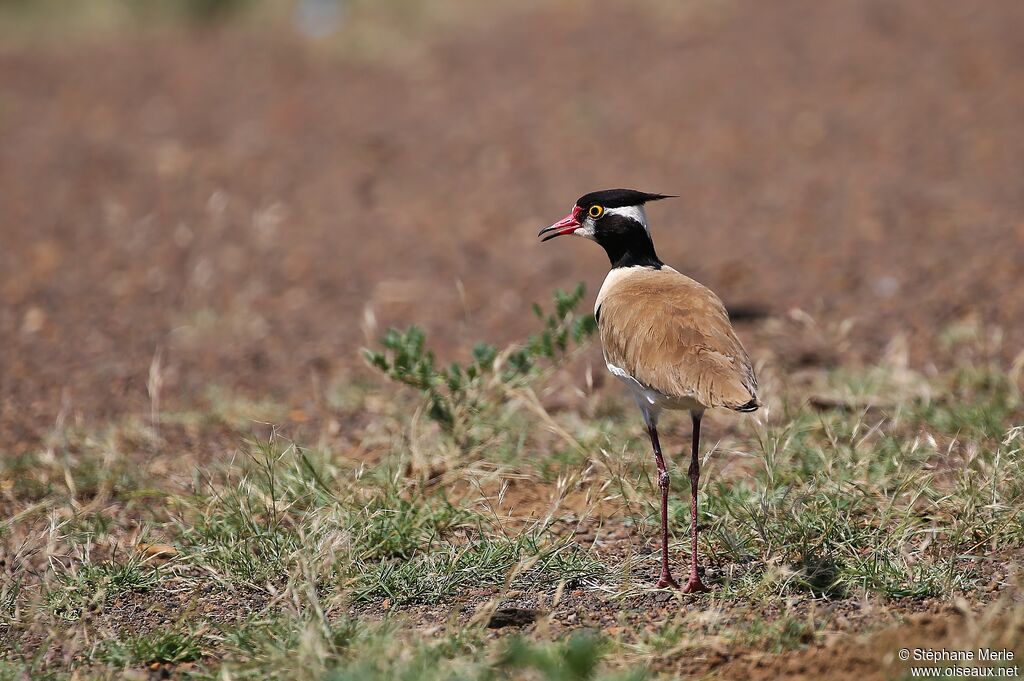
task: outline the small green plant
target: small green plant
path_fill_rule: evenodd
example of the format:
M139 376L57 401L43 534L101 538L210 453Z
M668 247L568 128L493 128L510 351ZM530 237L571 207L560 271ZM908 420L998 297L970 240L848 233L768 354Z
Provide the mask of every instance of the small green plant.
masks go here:
M473 348L473 361L465 365L455 362L447 367L438 367L433 350L427 349L425 333L415 325L404 331L389 329L381 340L384 351L365 350L364 355L369 364L393 380L418 390L427 400L429 417L451 434L463 430L468 417L481 411L484 401L485 387L492 382L505 385L514 385L535 377L543 360L556 363L566 356L572 344L583 345L597 329L593 314L581 314L576 310L585 295L585 286L581 283L571 292L556 291L554 295L554 312L548 313L535 303L532 310L542 323L542 330L528 338L524 343L511 346L502 351L492 344L478 343Z
M203 639L196 634L171 631L156 631L151 633L138 635L107 642L96 654L97 658L115 667L125 667L156 663L165 663L176 664L198 660L203 656Z
M85 608L100 606L113 594L131 591L144 591L156 585L160 579L160 570L156 567L144 564L137 558L133 557L125 562L108 561L96 562L86 562L56 571L57 585L46 593L46 599L54 615L60 619L71 621L79 620Z
M520 637L512 638L505 648L496 666L496 670L502 673L499 678L506 677L511 670L532 671L545 681L587 681L598 678L599 664L606 651L606 643L601 637L588 633L580 633L572 636L562 643L545 646L533 644ZM622 680L639 681L647 677L646 671L641 668L620 676ZM516 674L511 678L520 678Z
M360 560L391 559L408 559L431 548L453 527L481 520L478 516L466 509L456 507L442 499L434 499L417 495L410 499L403 499L396 488L391 486L379 491L368 499L360 498L355 502L344 506L344 525L352 537L351 543Z
M514 570L521 568L512 581L512 587L523 589L553 586L562 583L571 587L608 580L608 569L587 552L574 545L563 542L547 542L543 533L525 533L513 538L499 537L484 537L463 545L448 543L428 553L423 552L407 560L388 560L357 565L359 575L352 596L357 603L386 597L399 604L437 602L463 589L485 585L501 585Z

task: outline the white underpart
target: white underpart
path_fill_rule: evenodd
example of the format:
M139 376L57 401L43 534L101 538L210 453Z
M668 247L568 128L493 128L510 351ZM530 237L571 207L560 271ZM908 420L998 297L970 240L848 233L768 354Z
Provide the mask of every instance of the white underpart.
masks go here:
M654 389L644 385L622 368L613 364L606 359L606 366L609 372L625 384L632 394L637 405L642 412L645 424L649 427L657 425L660 414L663 409L676 410L687 410L693 412L702 412L707 408L694 398L686 397L680 398L668 396Z
M627 372L623 369L606 360L606 366L609 372L625 384L633 395L635 402L642 413L645 425L649 428L657 426L659 415L664 406L665 395L644 386Z
M642 205L634 205L615 208L609 208L605 209L605 215L610 214L617 215L628 218L640 223L650 236L650 229L648 225L644 208Z

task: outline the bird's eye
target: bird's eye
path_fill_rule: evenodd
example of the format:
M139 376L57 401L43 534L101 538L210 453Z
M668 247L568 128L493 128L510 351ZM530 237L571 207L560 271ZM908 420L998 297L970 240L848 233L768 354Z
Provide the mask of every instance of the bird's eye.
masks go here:
M601 217L604 212L604 207L597 205L592 205L588 211L588 215L592 218L596 219Z

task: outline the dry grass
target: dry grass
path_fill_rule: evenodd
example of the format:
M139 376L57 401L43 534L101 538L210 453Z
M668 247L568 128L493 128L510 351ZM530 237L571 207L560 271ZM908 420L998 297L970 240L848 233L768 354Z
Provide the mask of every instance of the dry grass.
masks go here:
M416 389L335 387L336 399L372 424L350 451L290 442L276 430L238 426L246 412L261 416L275 409L221 395L209 413L166 414L92 430L62 424L48 448L29 457L3 460L0 482L8 518L2 526L2 631L10 649L0 662L0 678L111 677L127 670L161 666L189 678L501 678L526 674L551 679L655 676L703 645L783 653L898 620L908 613L960 598L984 622L1006 623L965 629L971 640L1019 630L1007 606L1017 592L1015 557L1024 545L1024 455L1019 396L1000 367L989 361L926 378L899 364L822 372L799 388L781 385L764 366L769 408L753 419L714 419L718 440L706 457L702 502L703 542L713 593L699 598L659 597L650 587L657 557L648 550L657 528L649 458L630 409L615 392L581 393L565 383L565 355L544 342L477 352L484 358L454 386L452 369L422 363L430 350L422 338L370 358L395 378L394 361L417 370ZM172 431L187 425L198 439L228 427L238 450L192 470L145 467L129 452L144 444L160 458L173 456ZM524 638L498 635L487 626L497 608L524 607L534 611ZM569 351L577 296L543 325ZM677 482L671 513L681 559L688 525L685 486ZM429 409L440 381L447 392L445 413ZM869 619L852 614L866 601L877 609Z

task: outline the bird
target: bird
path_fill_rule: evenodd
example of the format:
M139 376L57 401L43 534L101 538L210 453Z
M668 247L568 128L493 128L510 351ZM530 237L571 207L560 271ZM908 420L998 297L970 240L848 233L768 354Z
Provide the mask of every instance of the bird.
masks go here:
M663 410L684 410L690 413L692 426L691 455L688 473L691 488L690 573L682 593L705 592L698 565L698 514L697 497L700 474L700 420L707 409L723 408L739 412L753 412L761 406L755 373L749 357L734 330L722 300L708 288L662 262L656 252L645 210L646 203L676 197L630 189L607 189L580 196L567 216L538 232L542 242L564 235L573 235L597 242L606 251L611 267L596 297L594 312L607 370L628 387L642 414L656 462L661 499L661 572L656 584L657 588L680 588L670 569L668 537L668 498L670 479L658 435L658 421Z

